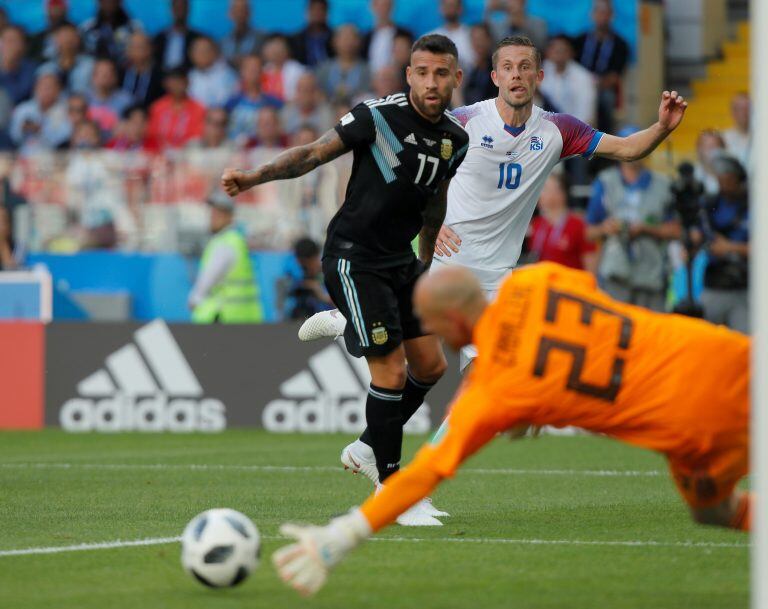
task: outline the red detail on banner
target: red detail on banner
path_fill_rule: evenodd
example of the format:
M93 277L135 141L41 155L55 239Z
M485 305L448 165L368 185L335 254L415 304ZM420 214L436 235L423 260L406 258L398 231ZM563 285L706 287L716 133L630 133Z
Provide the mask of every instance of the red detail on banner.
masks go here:
M40 323L20 322L2 322L0 326L0 429L39 429L43 428L44 404L44 364L45 338L44 325Z

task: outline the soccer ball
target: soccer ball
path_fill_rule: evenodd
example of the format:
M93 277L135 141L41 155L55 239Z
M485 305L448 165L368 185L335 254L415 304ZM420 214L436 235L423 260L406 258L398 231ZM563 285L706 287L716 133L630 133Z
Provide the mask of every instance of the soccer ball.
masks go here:
M204 585L211 587L229 587L239 585L258 566L260 555L260 538L258 530L248 517L237 511L225 508L208 510L196 516L186 527L182 536L182 546L181 561L184 569Z

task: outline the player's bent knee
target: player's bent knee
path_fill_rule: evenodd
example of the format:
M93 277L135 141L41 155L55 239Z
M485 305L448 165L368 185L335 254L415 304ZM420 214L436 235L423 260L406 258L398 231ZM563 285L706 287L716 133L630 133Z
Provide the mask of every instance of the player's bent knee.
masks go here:
M419 381L430 383L436 383L446 372L448 367L446 358L442 352L427 362L409 362L408 366L411 374Z

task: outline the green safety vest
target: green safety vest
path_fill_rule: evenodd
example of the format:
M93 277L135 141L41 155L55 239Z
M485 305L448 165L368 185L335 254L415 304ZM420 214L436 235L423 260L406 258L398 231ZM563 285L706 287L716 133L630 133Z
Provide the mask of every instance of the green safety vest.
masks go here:
M223 242L236 251L236 262L224 279L212 288L210 294L193 310L192 318L195 323L259 323L263 321L263 312L245 237L240 231L233 227L229 227L214 235L206 246L201 259L201 271L208 264L212 253Z

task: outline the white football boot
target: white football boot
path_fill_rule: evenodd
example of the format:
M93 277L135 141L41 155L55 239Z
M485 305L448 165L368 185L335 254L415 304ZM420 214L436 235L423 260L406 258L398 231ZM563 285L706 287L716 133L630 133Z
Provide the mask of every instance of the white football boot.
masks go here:
M427 513L423 507L426 500L422 500L398 516L396 519L397 524L404 526L443 526L443 523L438 520L433 516ZM376 494L384 488L382 484L376 484Z
M379 477L374 454L371 447L358 439L344 448L341 454L341 461L345 469L351 470L354 474L362 473L367 477L379 488ZM399 523L405 526L439 526L433 523L425 524L406 524L406 522L419 521L418 515L434 518L451 516L450 514L436 508L433 504L431 498L427 497L415 505L407 512L399 517L404 521Z
M378 470L376 466L376 462L373 450L370 446L357 439L343 449L340 457L345 469L350 469L354 474L362 473L372 481L376 486L379 481Z
M316 340L322 338L335 338L343 335L346 325L346 320L342 314L336 309L331 310L322 311L313 315L302 324L298 332L298 339L305 342Z

